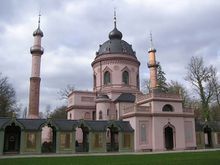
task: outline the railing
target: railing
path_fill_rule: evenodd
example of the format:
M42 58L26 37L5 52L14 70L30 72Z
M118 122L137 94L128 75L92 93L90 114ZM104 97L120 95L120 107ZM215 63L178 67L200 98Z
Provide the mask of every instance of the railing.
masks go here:
M186 113L194 113L193 108L183 108L183 112Z
M181 95L176 93L153 93L153 97L162 98L168 98L181 99Z
M151 112L151 107L147 106L129 106L131 107L127 107L123 110L123 114L126 114L132 112L144 112L148 113Z
M161 93L157 92L159 93L153 93L145 94L137 96L137 102L138 102L152 98L167 98L178 99L182 99L181 95L177 93L165 93L159 92Z
M108 120L116 120L117 118L115 117L118 117L114 114L110 115L107 116Z
M43 54L44 50L43 47L42 47L38 45L35 45L31 47L30 50L31 53L38 53Z

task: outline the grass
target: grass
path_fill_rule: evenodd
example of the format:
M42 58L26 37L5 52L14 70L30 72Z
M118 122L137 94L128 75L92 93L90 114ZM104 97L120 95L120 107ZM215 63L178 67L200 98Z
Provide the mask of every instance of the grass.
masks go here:
M35 158L31 157L25 158L16 158L0 159L0 165L192 165L220 165L220 151L211 151L209 152L197 152L175 153L156 154L136 155L132 155L100 156L90 156L56 157L49 157Z

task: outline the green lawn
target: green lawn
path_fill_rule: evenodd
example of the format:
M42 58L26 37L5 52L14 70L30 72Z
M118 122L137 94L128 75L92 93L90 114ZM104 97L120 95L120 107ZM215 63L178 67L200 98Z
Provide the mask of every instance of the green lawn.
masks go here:
M84 156L64 157L56 157L28 158L18 158L0 159L0 165L192 165L220 165L220 151L211 151L209 152L198 152L176 153L157 154L135 155L128 155L106 156Z

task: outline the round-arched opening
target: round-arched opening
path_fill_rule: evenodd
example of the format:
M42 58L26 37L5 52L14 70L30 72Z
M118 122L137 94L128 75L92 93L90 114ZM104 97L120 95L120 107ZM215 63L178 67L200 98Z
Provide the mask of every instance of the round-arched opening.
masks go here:
M207 124L204 128L204 132L205 140L204 138L205 142L205 147L207 148L211 148L212 146L212 130Z
M108 71L107 70L104 74L104 85L107 85L111 83L111 81L110 72Z
M122 80L124 84L128 85L129 83L129 73L126 71L125 70L122 74Z
M8 126L5 128L4 143L4 150L3 148L4 153L18 153L20 150L20 143L21 133L21 129L20 127L15 125L15 123L12 123L12 124Z
M42 127L41 138L42 144L41 149L42 153L55 153L56 151L56 128L50 124L49 124L47 125L46 125Z
M75 148L76 152L88 152L89 150L89 131L88 127L87 127L83 125L82 125L76 128L76 135Z
M165 112L173 112L174 111L173 107L169 104L167 104L163 106L162 111Z
M172 150L174 147L174 131L172 127L168 126L166 128L165 126L164 132L165 144L165 148L168 150Z
M106 143L107 151L110 152L114 152L119 151L119 145L118 128L113 125L112 125L108 127L107 130L107 145Z

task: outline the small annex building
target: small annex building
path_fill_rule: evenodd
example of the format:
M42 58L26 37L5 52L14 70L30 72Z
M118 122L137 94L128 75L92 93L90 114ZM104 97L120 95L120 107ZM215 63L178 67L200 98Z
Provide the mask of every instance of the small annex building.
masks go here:
M128 122L122 121L99 121L77 120L64 120L42 119L18 119L13 117L11 118L0 118L0 154L8 154L6 153L15 154L19 153L22 154L30 154L53 153L67 153L90 152L111 152L116 151L120 152L127 151L133 151L134 131ZM51 141L42 143L42 128L46 126L52 129ZM82 129L82 141L78 142L76 139L76 129Z
M214 121L196 121L196 127L195 125L196 131L196 137L197 147L198 149L209 148L220 148L220 122Z

